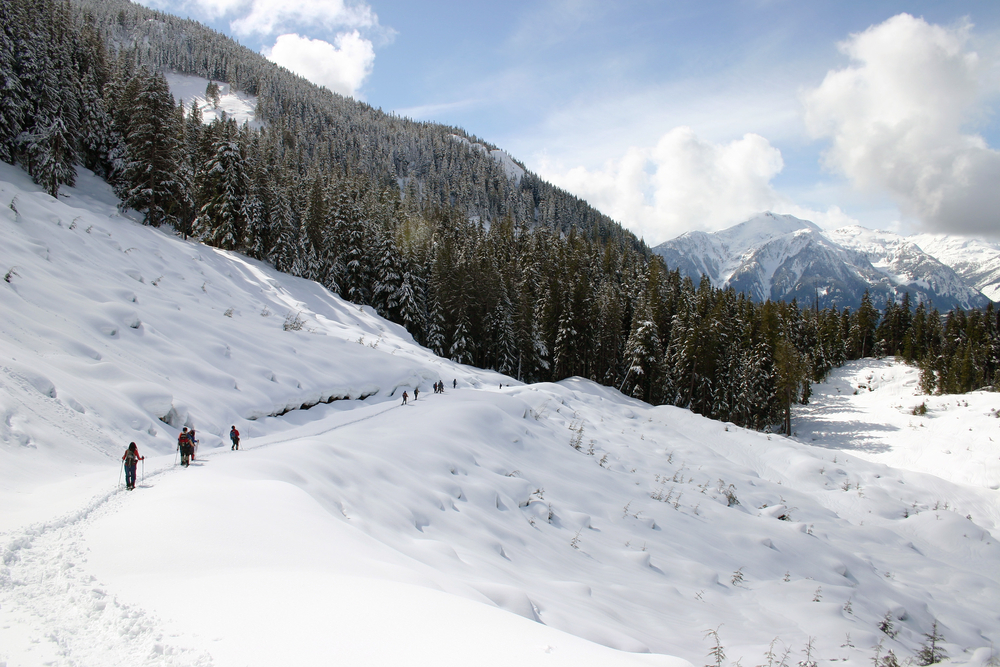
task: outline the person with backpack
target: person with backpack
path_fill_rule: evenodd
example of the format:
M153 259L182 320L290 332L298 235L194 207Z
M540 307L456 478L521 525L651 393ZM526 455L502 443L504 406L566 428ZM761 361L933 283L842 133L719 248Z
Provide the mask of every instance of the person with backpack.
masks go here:
M144 460L144 457L140 456L135 442L131 442L122 458L125 470L126 484L127 491L135 488L136 480L136 469L139 460Z
M408 393L404 390L403 394L402 395L402 405L407 405Z
M240 436L239 432L236 428L235 425L232 425L230 433L230 437L232 442L231 450L239 450Z
M415 402L418 398L419 391L419 387L415 387L414 392L414 400Z
M191 427L189 431L189 438L191 445L191 460L196 460L196 452L198 441L196 438L196 432L194 427Z
M178 447L181 457L181 465L185 467L189 466L191 456L193 449L187 427L184 427L178 438Z

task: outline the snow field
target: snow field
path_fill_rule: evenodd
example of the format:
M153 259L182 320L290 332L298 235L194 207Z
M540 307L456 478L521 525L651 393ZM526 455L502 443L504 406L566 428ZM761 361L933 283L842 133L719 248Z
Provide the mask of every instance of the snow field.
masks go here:
M793 664L813 637L812 660L867 664L878 641L902 658L911 657L936 619L954 664L984 665L1000 635L1000 550L994 537L1000 516L986 444L973 442L924 459L941 443L885 418L914 420L905 371L881 361L837 371L795 418L799 441L744 430L670 407L652 407L582 379L530 386L434 357L397 327L311 283L120 217L105 186L86 173L58 202L38 191L20 171L0 164L0 269L17 271L0 290L0 591L0 664L272 665L276 664L681 665L707 662L708 629L717 629L730 661L760 665L771 641ZM146 454L145 479L133 493L115 490L121 453L130 439ZM176 435L182 425L197 426L202 447L190 469L174 467ZM975 394L961 420L976 438L999 422ZM243 434L242 452L230 452L226 433L235 422ZM926 396L933 424L955 414ZM419 384L422 398L403 407L398 394ZM877 629L888 612L898 633L892 639ZM874 391L846 392L861 374ZM285 330L287 316L301 317L302 329ZM430 392L437 379L446 380L445 395Z
M206 97L206 89L209 81L201 77L168 71L163 73L176 103L183 102L185 115L189 114L192 101L196 102L202 114L203 123L208 124L225 114L226 118L233 118L240 126L246 121L253 129L260 129L265 124L256 118L257 97L233 89L227 82L216 82L219 87L219 103L217 107Z

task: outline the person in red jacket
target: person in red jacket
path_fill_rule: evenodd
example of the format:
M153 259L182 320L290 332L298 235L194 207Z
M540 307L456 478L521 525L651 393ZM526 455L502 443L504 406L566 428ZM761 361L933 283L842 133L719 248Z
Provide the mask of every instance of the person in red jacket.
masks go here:
M236 428L235 425L233 425L230 432L230 436L232 443L231 450L239 450L240 436L239 432Z
M144 457L140 456L135 442L131 442L122 458L124 463L126 480L126 487L129 491L135 488L136 478L136 470L138 461L144 460Z
M190 435L187 427L184 427L178 437L178 447L181 457L181 465L185 467L189 466L190 458L193 451L193 445L190 439Z

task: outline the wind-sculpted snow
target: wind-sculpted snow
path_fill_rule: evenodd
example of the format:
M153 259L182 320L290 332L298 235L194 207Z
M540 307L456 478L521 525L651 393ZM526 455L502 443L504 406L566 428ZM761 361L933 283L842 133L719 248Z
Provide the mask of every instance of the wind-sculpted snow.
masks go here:
M905 439L879 442L878 424L833 391L855 376L835 376L826 391L816 390L799 440L751 432L671 407L653 407L583 379L527 386L487 371L455 365L414 344L404 331L306 281L284 276L258 263L118 217L107 191L86 176L58 202L41 194L17 170L0 166L0 260L17 270L0 287L0 411L0 503L0 661L10 667L41 664L160 665L652 665L677 667L708 662L708 629L718 630L730 663L765 664L769 644L792 665L813 638L811 659L867 666L879 641L902 659L911 657L936 619L954 663L984 666L999 635L1000 549L994 537L1000 517L996 492L969 472L996 455L979 442L952 448L953 475L931 475L908 462ZM118 490L119 456L130 439L147 455L136 491ZM197 425L203 443L190 469L175 467L173 445L182 424ZM962 414L976 439L995 431L1000 421L986 409ZM241 427L241 452L232 451L225 436L232 422ZM907 408L919 399L896 392L886 398ZM878 629L887 613L895 629L893 638ZM285 330L288 315L301 317L302 329ZM312 405L271 418L277 407ZM438 378L447 384L444 395L430 391ZM823 417L845 420L819 428Z

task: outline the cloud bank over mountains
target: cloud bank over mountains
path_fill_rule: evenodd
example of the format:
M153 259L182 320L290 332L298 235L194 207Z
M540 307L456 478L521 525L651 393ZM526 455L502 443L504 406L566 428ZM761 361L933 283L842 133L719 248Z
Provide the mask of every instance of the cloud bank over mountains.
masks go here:
M841 69L830 70L820 84L802 92L803 139L829 142L823 156L824 166L834 174L845 178L851 189L861 194L891 197L906 220L928 231L996 237L1000 232L996 214L1000 207L1000 152L989 147L983 137L964 130L984 117L986 97L998 92L983 76L994 64L970 49L972 25L944 27L901 13L845 40L838 47L853 63ZM607 161L602 168L543 166L543 176L584 198L653 243L693 230L720 230L766 209L808 218L830 228L858 222L835 207L823 212L799 206L772 183L785 167L782 153L766 138L754 133L720 144L702 139L689 127L677 127L665 132L654 147L631 146L621 158Z

